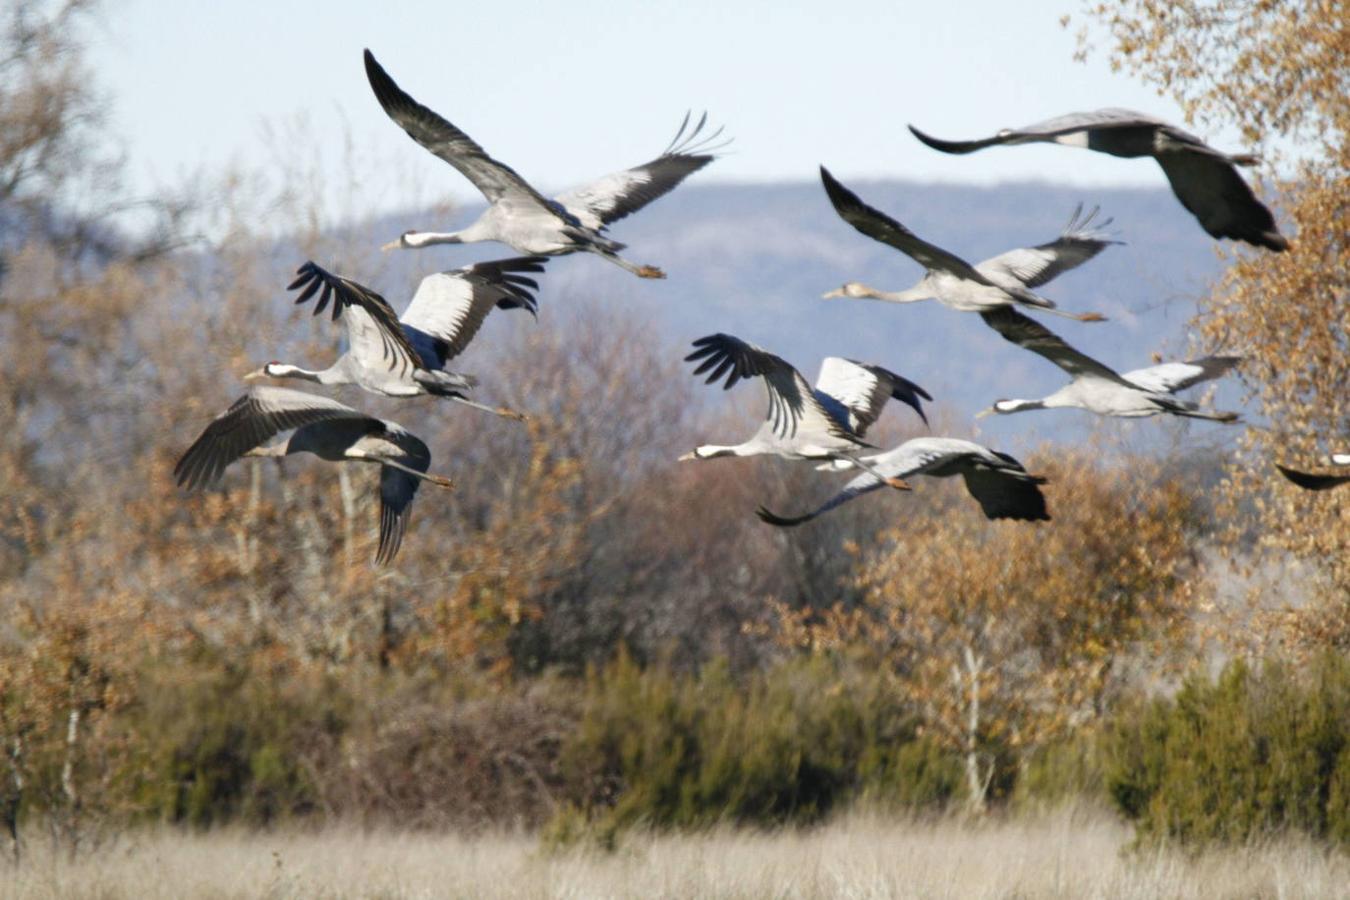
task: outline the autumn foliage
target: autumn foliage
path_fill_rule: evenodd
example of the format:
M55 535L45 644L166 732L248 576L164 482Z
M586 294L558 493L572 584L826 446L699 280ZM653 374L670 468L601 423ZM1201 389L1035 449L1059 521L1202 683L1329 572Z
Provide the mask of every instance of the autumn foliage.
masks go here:
M1292 250L1281 254L1231 252L1229 266L1204 301L1194 324L1206 341L1238 350L1247 357L1240 373L1261 415L1261 424L1246 430L1223 493L1233 501L1221 512L1233 523L1228 548L1241 556L1254 539L1266 553L1254 559L1279 568L1299 559L1320 573L1309 585L1314 597L1293 596L1276 605L1254 597L1260 614L1262 645L1280 641L1306 653L1327 644L1350 649L1350 509L1344 495L1311 495L1280 479L1271 463L1316 471L1327 453L1343 452L1350 436L1350 139L1350 7L1342 0L1303 3L1260 0L1210 0L1180 4L1140 1L1089 5L1089 16L1105 28L1110 60L1174 97L1197 125L1234 128L1265 157L1263 187L1292 236ZM1254 529L1245 513L1255 509Z
M240 461L211 489L188 494L172 482L173 461L207 422L244 389L236 376L273 357L317 362L337 352L336 329L282 301L290 270L306 256L334 257L393 296L406 287L317 200L305 208L288 189L233 176L203 184L199 207L162 201L149 228L119 226L114 213L130 204L84 148L100 122L74 37L89 5L20 3L1 40L0 115L0 252L0 813L16 857L25 829L44 828L75 850L129 826L345 821L424 828L543 827L558 840L616 836L623 827L806 823L851 805L979 812L1012 796L1019 779L1064 746L1092 745L1151 690L1170 688L1218 629L1244 650L1254 635L1344 651L1350 628L1349 492L1312 497L1268 478L1271 457L1305 464L1347 436L1346 202L1345 31L1334 2L1283 22L1284 4L1183 5L1128 4L1099 10L1122 61L1192 101L1197 115L1299 140L1300 153L1270 186L1295 247L1281 256L1240 253L1201 313L1200 330L1250 355L1242 372L1263 413L1215 492L1165 458L1048 446L1025 461L1047 480L1050 523L988 522L955 482L923 479L914 493L879 492L798 529L776 530L752 516L758 503L783 510L826 488L826 475L771 459L676 464L705 435L742 431L760 399L713 419L675 348L639 307L546 292L539 323L518 312L495 316L463 361L492 400L528 414L523 425L422 398L398 403L352 393L341 398L413 426L458 487L420 493L396 564L375 569L374 471L302 458ZM1218 609L1209 545L1217 539L1237 565L1257 565L1266 549L1313 567L1300 608ZM1119 741L1144 809L1164 808L1148 749ZM894 418L872 434L898 444Z
M822 609L783 607L783 641L821 651L855 653L893 673L896 690L912 698L927 731L966 761L967 797L979 809L990 787L1007 790L1022 751L1051 743L1100 718L1126 685L1135 682L1144 659L1157 675L1183 639L1203 591L1195 550L1198 520L1196 498L1141 459L1128 469L1095 465L1088 457L1059 455L1032 468L1049 476L1053 522L1039 526L990 521L954 503L925 518L883 531L867 548L851 544L859 602Z

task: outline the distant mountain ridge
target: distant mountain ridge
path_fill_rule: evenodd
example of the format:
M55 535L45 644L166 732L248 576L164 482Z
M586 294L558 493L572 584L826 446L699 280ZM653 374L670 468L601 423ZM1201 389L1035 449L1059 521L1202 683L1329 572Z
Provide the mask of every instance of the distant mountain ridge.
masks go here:
M552 306L580 293L647 310L680 347L710 332L725 331L773 350L801 367L812 380L821 356L842 355L885 365L926 386L949 421L964 421L999 397L1039 397L1061 386L1065 376L1051 364L1000 339L974 314L950 311L931 301L902 305L874 301L821 299L821 294L853 279L890 291L911 286L923 273L918 263L860 234L836 215L818 181L795 183L686 185L612 228L613 236L629 245L626 257L665 269L667 281L644 281L586 253L551 261L541 283L540 322L546 325ZM1008 183L991 186L841 178L867 202L895 217L917 233L973 263L1013 248L1055 239L1077 205L1098 206L1112 236L1125 242L1040 290L1068 310L1102 312L1112 321L1090 325L1048 315L1037 316L1078 348L1123 371L1148 365L1154 352L1174 359L1186 354L1186 326L1198 297L1221 268L1213 243L1167 189L1060 187L1045 183ZM391 274L413 283L429 271L512 254L505 246L484 244L392 253ZM1088 413L1052 411L983 420L982 430L1017 436L1017 443L1075 433L1094 424ZM466 206L449 221L428 216L390 216L369 223L372 244L386 241L409 227L453 228L471 220L482 207ZM1222 398L1231 405L1239 392L1228 386ZM1213 346L1207 352L1240 350Z

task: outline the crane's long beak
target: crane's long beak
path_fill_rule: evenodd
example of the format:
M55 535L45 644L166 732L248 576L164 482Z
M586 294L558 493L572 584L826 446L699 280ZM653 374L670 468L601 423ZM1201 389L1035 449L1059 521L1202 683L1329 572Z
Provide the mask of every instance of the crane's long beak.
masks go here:
M696 452L691 451L678 457L677 461L688 461L693 460L698 458Z
M997 411L993 406L979 411L975 414L974 418L978 420L986 417L995 413Z
M889 486L898 490L910 491L913 490L912 486L906 481L900 478L890 478L886 480Z
M382 245L381 244L380 250L386 252L402 248L402 238L400 238Z
M246 381L252 381L268 377L264 367L245 374L242 378Z
M842 298L847 296L842 288L838 288L822 295L822 299Z

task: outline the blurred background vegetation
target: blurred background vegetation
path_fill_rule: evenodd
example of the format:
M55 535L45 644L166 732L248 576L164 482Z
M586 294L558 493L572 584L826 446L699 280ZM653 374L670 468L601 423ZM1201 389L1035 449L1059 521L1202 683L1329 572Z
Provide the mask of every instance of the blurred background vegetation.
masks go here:
M1287 828L1350 843L1350 491L1311 496L1260 474L1272 452L1301 463L1350 436L1347 94L1350 50L1343 4L1219 2L1172 7L1139 1L1088 8L1114 59L1184 100L1201 123L1238 123L1253 142L1294 139L1293 177L1268 186L1295 248L1284 256L1237 254L1194 325L1244 347L1255 361L1243 374L1263 419L1217 475L1188 460L1105 447L1046 447L1026 464L1047 477L1054 522L1041 526L983 520L955 490L924 490L898 504L855 503L801 530L774 531L747 513L760 502L779 509L818 486L810 473L772 464L674 465L698 434L739 433L744 415L705 413L675 347L634 308L561 296L546 328L513 321L497 328L494 360L473 359L493 400L528 413L529 426L440 410L432 399L379 408L417 429L458 480L454 493L420 499L396 567L373 570L372 472L300 462L245 461L208 493L179 492L169 470L192 435L242 390L233 376L272 358L322 359L333 350L276 298L296 262L341 255L356 276L382 271L366 237L294 192L314 187L298 172L275 184L233 172L155 199L125 197L99 130L104 103L80 49L93 2L18 0L0 20L0 745L0 814L16 859L25 828L45 829L74 850L131 825L164 821L189 827L342 821L429 829L524 825L555 841L616 841L625 828L811 823L847 807L976 815L1075 800L1111 805L1136 824L1140 840L1235 841ZM295 241L296 256L278 261L275 234Z

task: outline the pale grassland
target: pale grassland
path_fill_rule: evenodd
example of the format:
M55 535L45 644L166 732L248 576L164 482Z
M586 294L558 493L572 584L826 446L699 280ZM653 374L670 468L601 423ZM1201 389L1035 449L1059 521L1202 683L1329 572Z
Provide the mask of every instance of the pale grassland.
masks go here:
M725 829L693 836L630 836L615 853L580 849L547 853L528 835L461 836L334 830L313 834L146 832L73 861L34 845L21 869L0 865L0 896L46 898L288 898L292 897L763 898L1029 898L1052 897L1139 898L1329 898L1350 896L1350 857L1291 840L1189 856L1174 851L1124 852L1128 830L1104 816L1062 813L1041 818L979 824L910 822L854 816L814 830L767 833Z

